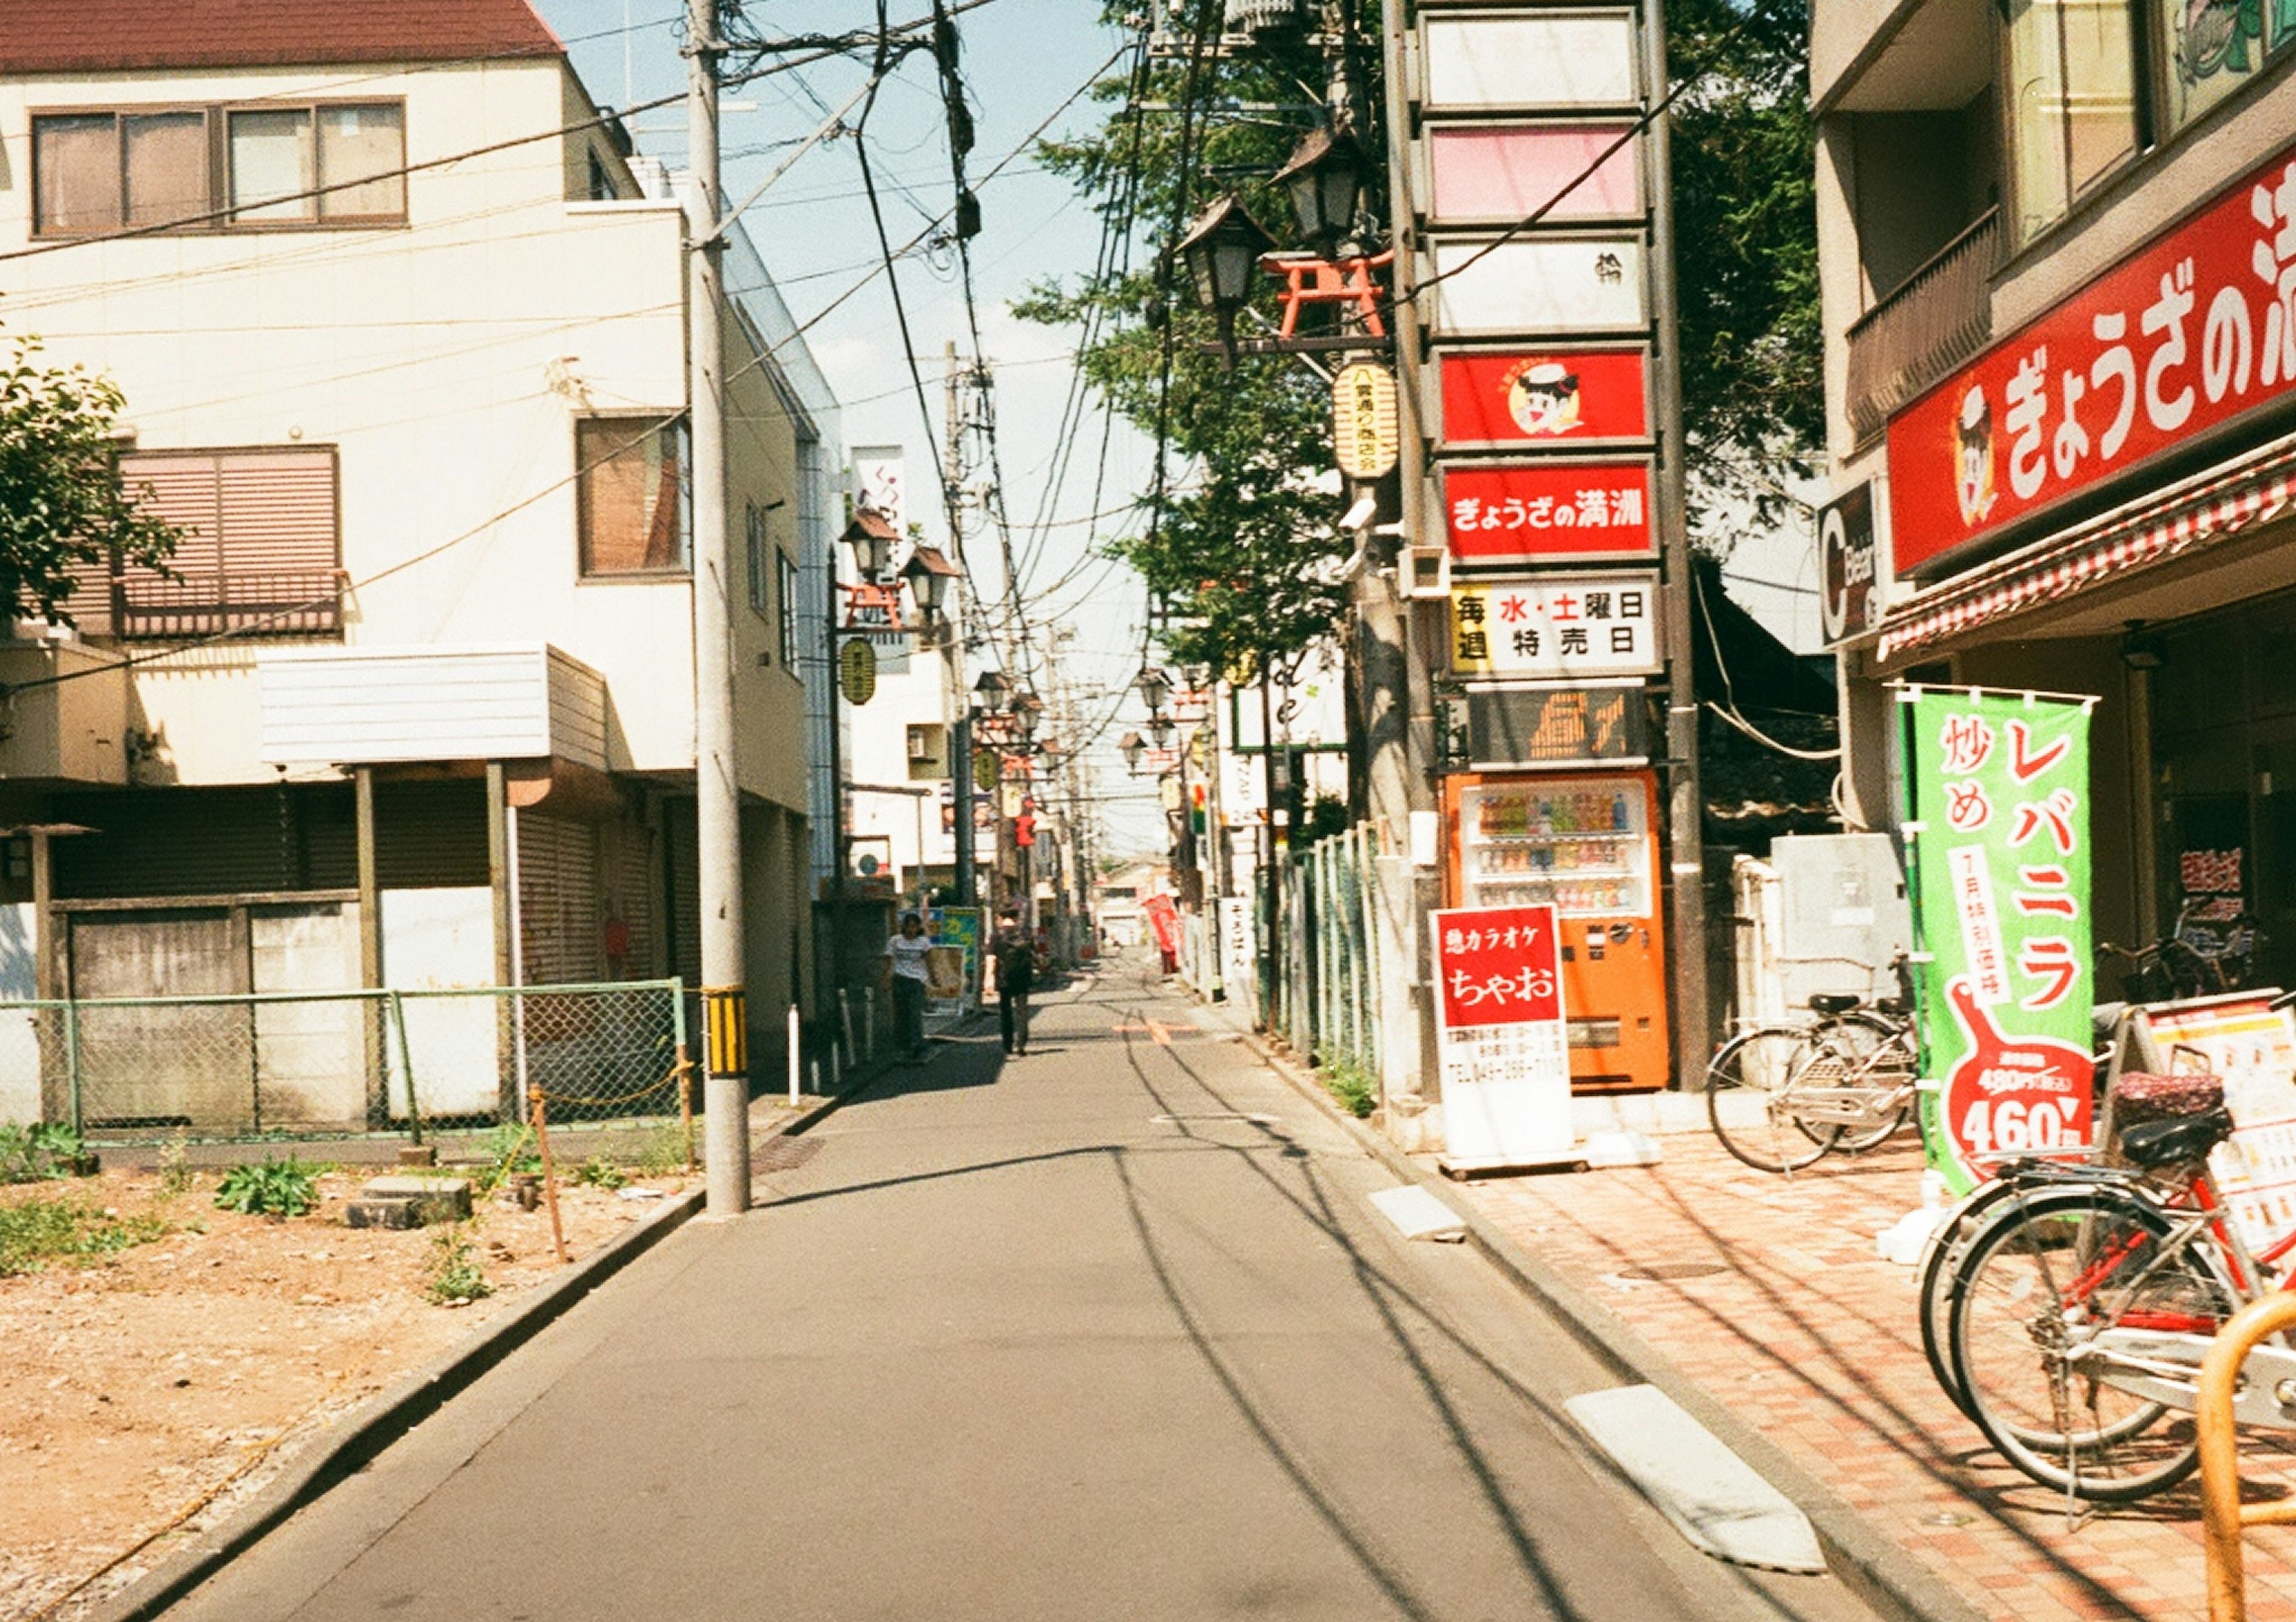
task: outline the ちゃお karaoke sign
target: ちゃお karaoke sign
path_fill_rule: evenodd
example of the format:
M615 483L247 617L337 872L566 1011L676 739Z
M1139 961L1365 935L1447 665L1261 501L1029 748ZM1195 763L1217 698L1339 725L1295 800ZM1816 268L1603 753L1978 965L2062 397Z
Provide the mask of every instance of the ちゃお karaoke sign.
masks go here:
M2072 1151L2090 1140L2093 1116L2090 1012L2093 995L2087 700L1965 690L1903 689L1915 927L1926 960L1917 964L1923 1075L1937 1085L1922 1098L1922 1121L1930 1159L1957 1193L1990 1174L1989 1155Z

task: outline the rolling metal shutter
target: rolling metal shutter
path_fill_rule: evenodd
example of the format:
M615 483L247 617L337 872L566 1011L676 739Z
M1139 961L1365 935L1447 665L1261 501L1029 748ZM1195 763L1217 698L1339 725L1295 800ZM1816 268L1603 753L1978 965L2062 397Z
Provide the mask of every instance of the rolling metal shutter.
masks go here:
M604 979L598 889L599 866L598 831L594 825L521 810L517 815L522 981L530 985L593 982Z

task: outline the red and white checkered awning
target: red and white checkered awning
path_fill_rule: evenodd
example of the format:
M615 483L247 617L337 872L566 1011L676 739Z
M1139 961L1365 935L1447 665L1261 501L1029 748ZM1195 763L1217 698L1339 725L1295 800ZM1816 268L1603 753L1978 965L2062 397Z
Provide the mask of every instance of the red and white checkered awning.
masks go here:
M2296 435L2276 441L2227 468L2217 469L2036 544L1969 575L1956 577L1899 605L1884 618L1877 653L1884 662L2034 606L2056 602L2109 579L2116 580L2247 532L2282 515L2296 497Z

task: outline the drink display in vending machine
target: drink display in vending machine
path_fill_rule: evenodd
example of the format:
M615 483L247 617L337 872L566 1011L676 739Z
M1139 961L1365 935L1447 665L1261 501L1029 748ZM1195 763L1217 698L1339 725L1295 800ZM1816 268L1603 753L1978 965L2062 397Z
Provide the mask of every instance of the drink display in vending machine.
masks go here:
M1550 904L1557 909L1573 1085L1580 1091L1657 1089L1666 1086L1670 1069L1654 774L1643 771L1606 774L1464 774L1447 778L1445 795L1449 854L1446 905L1476 908Z

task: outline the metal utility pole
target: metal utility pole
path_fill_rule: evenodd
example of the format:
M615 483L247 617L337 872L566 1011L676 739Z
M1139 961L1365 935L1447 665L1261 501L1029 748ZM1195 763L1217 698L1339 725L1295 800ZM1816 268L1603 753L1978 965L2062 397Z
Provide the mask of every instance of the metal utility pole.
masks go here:
M1670 114L1660 112L1648 126L1646 193L1652 200L1652 288L1657 345L1655 387L1660 436L1656 504L1669 606L1662 628L1668 672L1669 881L1673 923L1672 962L1675 1085L1685 1090L1702 1084L1710 1055L1702 787L1699 760L1699 706L1694 684L1692 560L1688 543L1676 252L1670 181ZM1655 0L1646 0L1641 24L1646 95L1662 98L1669 83L1662 8Z
M701 949L707 1033L704 1102L708 1211L715 1217L739 1215L750 1203L744 925L731 627L733 599L726 520L721 209L718 70L722 51L717 0L688 0L690 225L694 248L688 255L689 396L693 483L693 597L695 668L695 733Z

